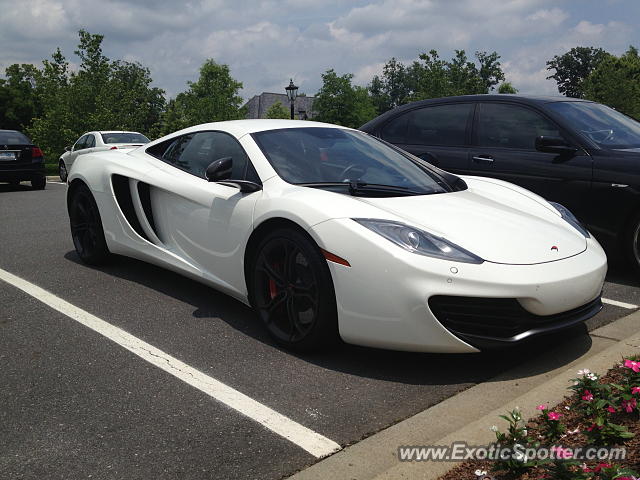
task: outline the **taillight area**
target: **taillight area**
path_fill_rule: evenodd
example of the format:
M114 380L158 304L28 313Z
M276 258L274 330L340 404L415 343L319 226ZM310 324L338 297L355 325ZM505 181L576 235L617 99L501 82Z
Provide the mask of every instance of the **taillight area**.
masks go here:
M116 146L114 146L109 149L111 150L115 150L119 148Z
M42 151L39 147L36 146L32 147L31 152L32 163L40 163L44 161L44 156Z

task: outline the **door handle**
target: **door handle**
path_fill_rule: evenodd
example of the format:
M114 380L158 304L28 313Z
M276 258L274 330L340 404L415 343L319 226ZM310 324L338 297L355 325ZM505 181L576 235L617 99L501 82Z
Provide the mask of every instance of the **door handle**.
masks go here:
M477 156L473 156L472 159L476 162L486 162L490 163L494 162L494 158L490 156L478 155Z

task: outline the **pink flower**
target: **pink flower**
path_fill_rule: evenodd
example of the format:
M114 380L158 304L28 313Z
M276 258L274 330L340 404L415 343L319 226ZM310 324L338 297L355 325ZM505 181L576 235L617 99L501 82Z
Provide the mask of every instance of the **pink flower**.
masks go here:
M628 413L630 413L636 408L637 404L636 400L637 399L633 398L628 401L624 400L622 400L621 405L624 410Z
M596 424L592 424L591 426L586 429L586 430L590 432L594 430L594 429L599 430L600 430L604 427L603 426L599 426Z
M554 421L555 421L559 420L562 415L561 413L551 412L549 413L548 414L548 419Z
M546 410L548 409L548 405L542 404L536 407L537 410L542 410L540 411Z
M615 413L617 410L613 407L611 406L609 406L605 409L610 413Z
M628 359L624 361L624 366L631 369L636 373L640 373L640 362L634 361Z
M582 400L589 402L593 401L594 398L592 393L588 390L585 390L583 393Z
M639 387L635 386L637 387L632 387L631 392L633 394L639 394L640 392L640 387Z
M612 468L612 465L605 463L599 463L593 470L594 473L600 473L602 469Z

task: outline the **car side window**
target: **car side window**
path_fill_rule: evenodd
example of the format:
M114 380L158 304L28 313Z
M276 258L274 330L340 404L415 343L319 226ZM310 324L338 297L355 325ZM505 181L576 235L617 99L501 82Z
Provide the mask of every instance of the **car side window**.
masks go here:
M555 124L540 114L528 108L516 105L496 103L482 103L480 107L477 138L479 146L535 150L535 138L543 135L557 137L562 136Z
M382 139L393 144L401 144L406 143L408 121L410 112L398 116L386 124L381 130L380 135Z
M422 145L462 146L466 144L466 129L470 113L473 105L466 103L461 104L450 104L425 107L411 111L408 115L407 135L406 144Z
M85 146L86 138L87 140L87 135L83 135L83 136L79 138L76 142L73 147L73 151L77 151L86 148Z
M257 181L257 175L244 150L235 138L226 133L209 131L211 132L200 132L179 137L172 142L161 156L162 160L197 176L205 178L205 170L213 161L226 157L232 157L233 163L231 179L241 180L249 178L253 181ZM153 147L148 150L153 156Z
M87 137L84 148L91 148L95 147L95 139L94 135L90 134L86 136Z

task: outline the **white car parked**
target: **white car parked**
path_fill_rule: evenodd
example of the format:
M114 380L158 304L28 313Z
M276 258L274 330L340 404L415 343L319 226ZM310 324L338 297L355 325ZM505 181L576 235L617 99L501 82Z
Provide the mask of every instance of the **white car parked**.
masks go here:
M87 132L78 139L73 146L65 147L65 153L59 158L59 175L62 181L67 181L68 173L78 156L93 152L111 150L136 148L145 144L150 141L147 137L137 132L121 131L95 131L91 132Z
M269 332L280 345L301 350L323 347L341 339L349 343L395 349L438 352L472 352L516 343L534 336L560 332L595 315L602 307L600 296L608 263L600 245L567 209L507 182L486 178L452 175L361 131L316 122L279 120L241 120L199 125L181 130L134 150L94 153L80 156L70 174L67 200L72 238L79 257L88 264L101 264L113 253L135 257L175 271L212 286L253 307Z

